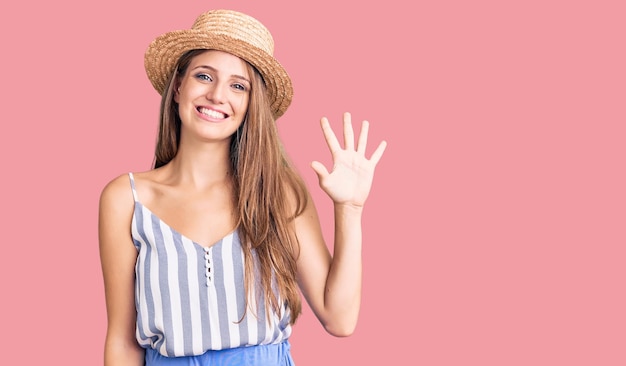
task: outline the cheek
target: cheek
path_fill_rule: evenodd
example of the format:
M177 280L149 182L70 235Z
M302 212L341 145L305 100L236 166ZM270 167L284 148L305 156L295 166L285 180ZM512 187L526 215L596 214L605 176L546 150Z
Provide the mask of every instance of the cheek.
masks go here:
M249 103L249 95L244 95L246 96L242 96L242 97L239 104L239 112L243 114L245 114L247 111Z
M183 118L183 116L187 116L193 114L195 111L193 104L189 102L189 98L184 95L179 95L178 97L174 98L175 102L176 102L177 108L176 108L180 117Z

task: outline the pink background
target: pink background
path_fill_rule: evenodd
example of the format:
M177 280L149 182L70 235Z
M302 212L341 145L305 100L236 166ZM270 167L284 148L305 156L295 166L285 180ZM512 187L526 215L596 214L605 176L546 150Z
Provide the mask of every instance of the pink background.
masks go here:
M103 185L118 174L148 169L152 160L159 101L143 71L143 53L150 40L165 31L189 27L200 11L224 7L245 11L263 21L275 36L277 57L291 74L295 88L294 103L278 124L287 149L310 185L329 238L331 231L331 208L308 165L313 159L330 162L318 125L319 117L328 116L336 127L344 110L371 122L371 148L384 138L390 144L379 166L364 218L364 294L360 323L353 337L339 339L325 334L307 307L294 330L292 351L297 365L626 365L625 227L626 31L623 1L368 1L86 1L14 2L0 5L3 127L0 202L3 250L0 256L2 364L37 365L100 365L106 320L97 238L97 203Z

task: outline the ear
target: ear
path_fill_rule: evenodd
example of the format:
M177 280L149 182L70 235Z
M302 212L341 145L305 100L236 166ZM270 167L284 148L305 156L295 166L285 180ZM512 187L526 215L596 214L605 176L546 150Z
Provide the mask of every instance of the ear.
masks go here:
M174 101L177 103L179 103L180 93L180 83L177 82L174 91Z

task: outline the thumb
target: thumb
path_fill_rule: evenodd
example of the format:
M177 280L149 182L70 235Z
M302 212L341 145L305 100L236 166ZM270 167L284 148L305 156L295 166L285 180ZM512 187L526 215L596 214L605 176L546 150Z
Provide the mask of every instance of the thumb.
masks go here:
M318 176L318 179L322 180L322 179L326 177L329 173L325 166L321 163L317 161L312 161L311 166Z

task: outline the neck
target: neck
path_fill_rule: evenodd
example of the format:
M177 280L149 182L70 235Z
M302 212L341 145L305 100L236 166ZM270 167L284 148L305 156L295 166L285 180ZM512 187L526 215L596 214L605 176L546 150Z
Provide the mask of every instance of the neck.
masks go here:
M200 148L184 147L182 144L177 154L167 166L172 178L176 180L181 184L186 185L200 189L230 180L231 172L231 164L229 154L229 146L226 144L206 144Z

